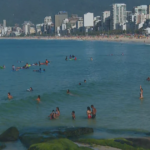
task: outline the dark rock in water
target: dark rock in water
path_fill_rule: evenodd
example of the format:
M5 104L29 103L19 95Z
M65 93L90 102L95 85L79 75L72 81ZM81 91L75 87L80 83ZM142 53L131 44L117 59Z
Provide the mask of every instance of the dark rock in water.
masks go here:
M150 139L142 138L128 138L125 140L131 141L134 146L141 147L146 149L150 149Z
M4 142L15 141L17 140L19 136L19 132L17 128L15 127L11 127L8 129L0 135L0 141Z
M62 135L66 136L67 138L72 137L77 137L82 135L89 134L94 132L93 128L81 127L79 128L68 128L64 131L59 131L59 134Z
M5 144L0 142L0 150L1 150L7 146Z
M75 138L80 136L83 135L95 132L93 130L93 128L89 128L81 127L79 128L61 128L54 131L55 130L51 131L53 130L47 130L43 132L29 133L25 133L22 135L20 137L21 142L28 148L33 144L41 143L42 142L46 142L54 139L63 138Z

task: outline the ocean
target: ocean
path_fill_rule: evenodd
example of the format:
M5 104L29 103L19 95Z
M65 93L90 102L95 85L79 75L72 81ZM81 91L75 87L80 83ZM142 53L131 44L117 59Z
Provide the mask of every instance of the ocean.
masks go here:
M86 127L93 127L96 132L92 136L96 138L102 137L141 136L147 136L143 133L150 131L149 123L150 125L150 82L146 81L147 77L150 76L150 46L145 44L113 42L91 41L59 40L0 40L0 66L5 65L6 69L0 69L1 84L0 93L0 133L2 132L11 126L16 126L21 132L25 129L33 128L62 127L60 126L73 127L83 126ZM47 59L52 62L47 66L32 66L28 69L24 69L14 72L12 70L12 65L19 67L23 66L27 63L32 64L38 62L44 62ZM94 105L97 110L96 120L87 119L86 111L87 107L93 105ZM60 110L60 115L59 119L51 120L48 117L52 111L56 109L58 106ZM140 84L144 91L144 100L139 100L140 89ZM64 61L67 55L69 59L69 55L75 55L77 59L76 61L72 60ZM72 121L71 112L75 110L76 119ZM33 70L38 70L39 68L46 69L46 72L33 72ZM8 100L7 95L9 91L13 97L13 100ZM39 94L41 97L41 103L37 104L36 99ZM34 91L32 92L26 92L31 86ZM65 94L68 88L72 94L72 95ZM24 61L21 63L17 63L17 61ZM93 61L89 60L92 56ZM83 83L85 79L87 83Z

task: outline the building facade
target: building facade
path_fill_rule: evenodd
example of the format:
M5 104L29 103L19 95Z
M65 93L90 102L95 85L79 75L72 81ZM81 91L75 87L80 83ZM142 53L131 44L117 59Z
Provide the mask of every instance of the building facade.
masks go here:
M111 30L115 30L120 29L120 26L126 23L126 17L127 19L126 12L126 4L120 3L122 4L117 3L116 4L112 4L111 8L111 12L110 25Z
M110 11L104 11L102 14L102 30L108 31L109 29L110 31Z
M133 13L136 14L142 14L147 15L147 11L148 9L147 5L140 5L142 6L137 6L133 8Z
M87 13L85 14L84 15L84 26L85 28L89 27L93 27L94 25L94 14L92 13Z
M68 13L65 11L61 11L56 15L55 16L55 34L56 32L59 33L57 32L60 27L62 24L64 19L68 18Z

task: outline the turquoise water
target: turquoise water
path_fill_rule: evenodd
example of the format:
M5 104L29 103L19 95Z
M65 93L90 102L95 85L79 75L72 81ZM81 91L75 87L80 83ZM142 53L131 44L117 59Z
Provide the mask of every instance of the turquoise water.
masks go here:
M0 96L0 133L11 126L15 126L21 130L26 128L39 127L77 126L82 126L93 127L98 130L106 129L107 130L112 129L111 134L116 132L116 130L120 131L133 130L150 131L149 123L150 125L150 82L146 81L146 79L150 74L150 45L130 43L123 43L92 41L68 41L46 40L0 40L0 49L1 53L0 58L0 65L5 65L7 69L1 69L0 72L1 81ZM11 70L11 65L22 66L26 63L34 63L40 61L44 63L45 59L51 60L51 64L47 66L41 66L42 69L46 69L46 73L41 73L33 72L34 69L38 69L38 66L31 67L30 69L13 72ZM86 114L86 108L92 104L97 108L97 115L95 120L88 120ZM59 119L55 120L49 120L48 116L55 107L59 107L61 115ZM80 60L74 61L65 61L65 57L71 54L73 54ZM144 92L144 101L139 100L140 85L142 85ZM71 113L73 109L76 114L76 119L74 122L71 118ZM7 98L7 93L10 92L14 98L10 102ZM37 105L36 99L38 95L41 95L41 103ZM32 86L33 88L34 92L28 92L25 90ZM73 95L67 95L65 91L69 88ZM24 61L24 63L17 63L18 60ZM84 79L86 79L88 83L83 83ZM93 57L93 61L90 61L90 57ZM120 55L124 52L124 56ZM109 55L113 53L113 57ZM81 82L81 86L79 86L79 82Z

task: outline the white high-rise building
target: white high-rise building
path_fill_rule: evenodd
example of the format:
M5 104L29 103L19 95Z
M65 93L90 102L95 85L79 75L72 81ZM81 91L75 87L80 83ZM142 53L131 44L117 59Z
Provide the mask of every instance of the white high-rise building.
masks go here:
M104 11L102 14L102 30L110 30L110 11Z
M120 26L126 23L126 16L127 18L126 11L126 4L122 3L115 3L117 4L112 4L111 9L111 28L110 26L111 30L115 30L119 28L120 28Z
M147 15L148 6L146 5L140 5L142 6L137 6L133 8L133 13L136 14L142 14Z
M93 27L94 25L94 14L92 13L87 13L85 14L84 15L84 27Z
M5 29L6 25L6 20L3 20L3 26Z
M44 23L47 24L52 24L52 20L51 16L46 16L44 19Z
M25 24L24 29L25 35L31 34L30 33L30 24L26 23L28 24Z

